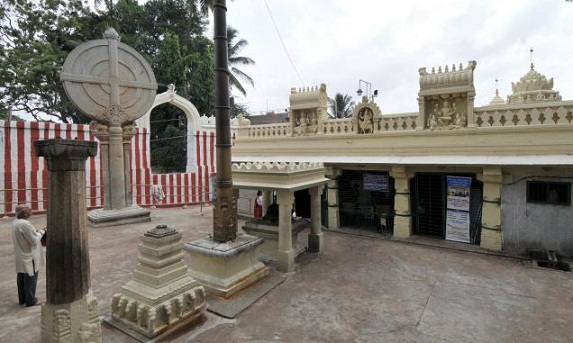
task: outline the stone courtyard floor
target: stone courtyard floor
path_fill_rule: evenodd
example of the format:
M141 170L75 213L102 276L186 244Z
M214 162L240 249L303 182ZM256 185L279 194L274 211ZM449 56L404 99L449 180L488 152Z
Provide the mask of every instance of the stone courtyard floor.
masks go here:
M297 266L294 272L285 274L286 280L232 320L220 320L213 314L208 315L212 329L195 334L179 336L173 342L205 342L518 342L573 342L573 273L537 268L529 261L468 251L460 251L336 232L326 231L324 253ZM111 297L132 277L140 236L155 225L164 224L174 227L183 234L183 242L208 236L212 229L212 208L189 207L152 210L152 222L104 228L90 228L91 283L93 292L99 301L99 310L102 317L110 315ZM40 342L40 307L25 308L18 305L10 225L13 218L0 218L0 342ZM136 342L124 334L103 326L103 342ZM46 274L42 270L38 285L38 298L45 300ZM32 216L32 223L42 228L46 221L45 215ZM298 239L307 239L303 232Z

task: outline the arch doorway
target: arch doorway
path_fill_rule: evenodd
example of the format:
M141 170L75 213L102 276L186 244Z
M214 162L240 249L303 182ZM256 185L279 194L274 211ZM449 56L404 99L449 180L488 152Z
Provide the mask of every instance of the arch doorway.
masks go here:
M147 113L135 121L138 127L147 129L149 133L151 129L151 112L157 107L164 104L168 104L176 107L182 112L186 119L186 143L185 147L186 155L186 161L185 172L190 173L197 172L198 166L197 156L195 153L197 146L196 140L193 137L201 127L200 115L196 107L191 102L177 94L176 93L174 85L169 85L168 90L165 92L157 95L153 105Z

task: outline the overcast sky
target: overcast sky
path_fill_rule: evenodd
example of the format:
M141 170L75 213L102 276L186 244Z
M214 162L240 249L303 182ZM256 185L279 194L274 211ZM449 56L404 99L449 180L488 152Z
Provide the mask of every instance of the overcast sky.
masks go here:
M254 115L267 110L288 108L290 87L306 87L326 83L329 98L338 93L351 95L355 101L360 78L372 84L372 90L378 89L379 95L375 100L384 114L417 111L417 94L419 90L419 67L426 67L429 71L434 67L463 63L464 68L471 59L477 61L474 79L476 90L475 106L487 105L495 93L495 78L499 79L500 96L504 99L511 93L511 84L528 72L530 63L530 48L534 48L533 59L536 70L549 78L554 77L554 89L559 91L564 100L573 100L573 3L566 0L464 0L448 1L426 0L422 1L338 0L266 0L301 81L282 47L264 0L228 0L227 23L239 31L239 37L247 40L249 44L240 54L254 59L257 65L241 68L255 81L255 87L247 87L247 98L236 97L236 102L246 103Z

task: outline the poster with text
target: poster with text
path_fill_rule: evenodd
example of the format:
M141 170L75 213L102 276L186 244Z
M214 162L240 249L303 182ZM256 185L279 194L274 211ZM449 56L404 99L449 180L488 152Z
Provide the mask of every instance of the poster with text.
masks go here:
M472 177L447 176L447 209L466 211L469 211L470 205L470 199Z
M469 212L452 210L447 210L446 227L446 238L447 240L470 243L470 229Z
M472 177L451 176L447 176L447 200L446 235L446 239L449 240L470 243L470 217L469 213L470 207L470 200Z

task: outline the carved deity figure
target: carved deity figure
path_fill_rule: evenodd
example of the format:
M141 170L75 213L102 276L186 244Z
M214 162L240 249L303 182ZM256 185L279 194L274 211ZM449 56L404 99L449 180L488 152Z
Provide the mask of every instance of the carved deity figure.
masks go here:
M428 118L427 125L427 127L432 130L436 129L438 125L438 121L436 113L431 112Z
M358 125L359 133L363 134L368 133L373 133L374 128L373 119L373 113L371 109L367 107L366 107L361 110L360 111L358 115Z
M92 343L101 342L101 338L99 332L99 328L97 324L83 323L82 323L79 329L78 334L80 338L80 342L83 343Z
M306 112L302 111L299 116L298 116L296 121L296 125L294 129L294 133L298 135L303 135L305 134L307 125L308 125L307 116Z

